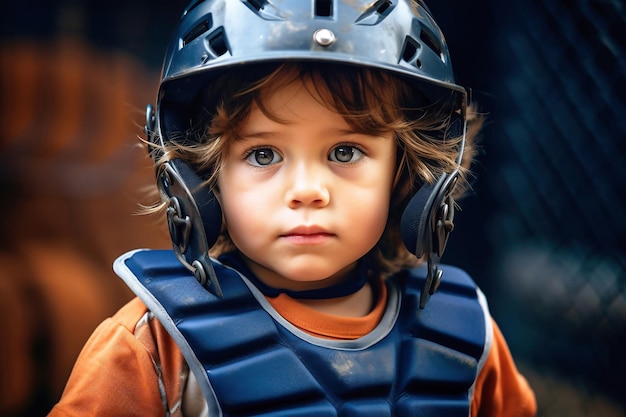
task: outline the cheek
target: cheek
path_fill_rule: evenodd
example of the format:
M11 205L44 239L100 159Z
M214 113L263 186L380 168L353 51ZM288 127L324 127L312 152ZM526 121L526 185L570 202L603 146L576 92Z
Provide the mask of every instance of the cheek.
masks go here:
M360 232L359 235L366 236L370 240L374 237L378 239L386 227L389 213L391 188L380 185L387 183L386 178L381 178L380 181L374 182L368 187L364 188L359 192L345 195L342 202L343 206L342 212L343 218L353 224L353 227Z
M377 234L380 238L388 222L388 218L390 211L390 207L393 183L393 178L396 172L392 167L387 169L381 170L381 174L378 179L372 186L376 191L371 194L367 204L362 204L363 207L368 207L368 210L362 210L368 213L368 217L367 221L371 228L370 233Z
M371 229L371 233L374 234L382 235L383 231L387 224L389 212L389 199L390 197L388 193L380 193L377 201L373 201L371 205L370 204L371 209L367 210L370 214L369 215L368 224L372 225L367 229Z
M256 237L262 236L263 230L263 225L267 223L263 213L268 210L262 207L263 201L257 193L247 192L236 187L231 186L227 192L222 192L219 199L222 209L223 217L223 221L234 244L238 247L243 244L250 244L254 242Z
M235 190L231 190L225 193L221 193L219 200L222 208L224 224L225 224L231 233L236 232L240 229L247 227L247 223L251 221L252 214L248 208L248 205L243 195Z

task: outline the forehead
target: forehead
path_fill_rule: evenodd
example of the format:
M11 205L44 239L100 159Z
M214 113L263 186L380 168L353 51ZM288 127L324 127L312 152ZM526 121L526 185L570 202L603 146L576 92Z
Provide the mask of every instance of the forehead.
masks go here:
M259 82L259 95L262 99L266 100L279 93L282 96L289 95L290 92L294 94L300 89L304 88L312 96L319 100L323 103L328 105L333 103L326 103L323 98L332 96L328 83L325 80L333 74L337 70L337 66L307 67L303 64L297 64L294 63L282 65Z
M276 88L270 89L259 96L261 100L252 101L248 116L240 127L240 133L244 134L260 130L278 128L277 124L288 126L293 125L311 128L320 128L331 126L336 130L351 131L347 118L329 103L324 101L310 80L296 80Z
M254 112L259 112L268 119L281 123L289 123L295 119L305 119L309 117L311 112L319 111L322 106L327 113L333 113L345 124L343 117L337 116L341 113L348 116L338 108L343 101L343 97L333 92L327 83L323 81L327 74L320 72L304 72L295 67L281 67L260 83L258 88L250 105L248 119Z

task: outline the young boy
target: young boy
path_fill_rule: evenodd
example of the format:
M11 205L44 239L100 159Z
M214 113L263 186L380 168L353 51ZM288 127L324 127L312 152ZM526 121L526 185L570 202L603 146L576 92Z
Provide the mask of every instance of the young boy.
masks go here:
M453 197L460 192L477 124L469 125L465 91L454 84L448 53L441 33L423 3L412 1L259 1L216 0L194 2L186 9L166 58L155 115L149 106L147 131L163 200L160 209L166 210L174 251L136 250L117 259L115 269L138 296L96 330L79 357L65 391L51 416L111 415L116 416L532 416L535 412L534 394L517 370L501 333L489 315L484 298L470 278L460 270L438 264L453 222Z

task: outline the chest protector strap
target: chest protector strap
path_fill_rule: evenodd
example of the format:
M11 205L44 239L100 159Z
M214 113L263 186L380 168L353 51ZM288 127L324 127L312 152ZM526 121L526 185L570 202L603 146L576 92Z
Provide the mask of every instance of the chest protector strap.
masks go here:
M279 316L256 289L236 271L214 261L214 267L224 295L220 299L204 288L176 258L172 251L137 250L128 253L117 259L113 268L142 300L176 341L196 378L208 403L210 416L319 417L378 417L401 416L438 417L468 417L474 381L488 353L491 337L490 319L482 295L468 275L456 268L442 266L444 278L436 295L432 297L426 309L419 308L421 286L426 272L424 268L398 274L387 281L388 293L387 309L380 324L369 334L357 340L339 341L316 338L298 330Z

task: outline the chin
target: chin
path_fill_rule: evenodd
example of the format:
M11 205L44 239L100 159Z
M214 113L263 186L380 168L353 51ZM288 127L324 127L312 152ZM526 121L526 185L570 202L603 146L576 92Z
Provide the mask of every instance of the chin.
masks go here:
M289 270L285 270L284 276L281 274L284 278L294 282L311 283L319 283L328 280L332 280L344 275L347 271L346 267L328 269L330 268L312 268L309 263L306 267ZM334 283L330 283L327 285L331 285Z
M305 270L289 272L285 273L285 275L282 275L285 279L296 282L308 283L320 282L328 279L333 277L337 272L332 273L327 271L317 271L309 268Z

